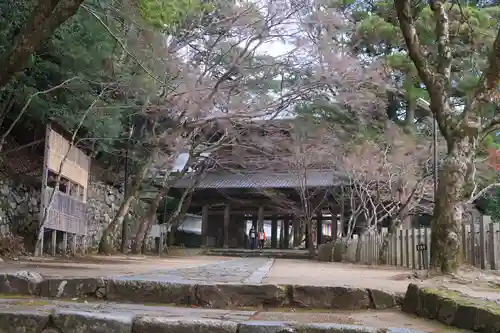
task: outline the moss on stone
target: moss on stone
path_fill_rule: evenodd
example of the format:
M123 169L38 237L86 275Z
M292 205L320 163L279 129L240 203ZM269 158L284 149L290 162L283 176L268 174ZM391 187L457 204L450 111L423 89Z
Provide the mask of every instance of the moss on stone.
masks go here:
M443 287L439 288L429 288L427 287L422 289L425 293L434 294L444 299L447 299L455 303L459 306L473 306L485 310L489 311L496 315L500 315L500 304L486 299L477 298L471 297L460 292Z

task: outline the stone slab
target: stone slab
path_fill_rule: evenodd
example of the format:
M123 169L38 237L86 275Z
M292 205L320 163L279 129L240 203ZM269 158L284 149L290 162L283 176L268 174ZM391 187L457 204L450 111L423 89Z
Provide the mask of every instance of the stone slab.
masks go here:
M144 316L135 319L133 329L134 333L197 333L201 332L206 333L237 333L238 325L236 322L212 319L186 318L172 318L158 317Z
M281 319L271 319L284 314L284 312L267 312L224 310L200 308L187 308L168 306L129 304L102 302L76 302L25 298L9 299L0 298L0 333L54 333L131 332L135 333L146 332L222 332L243 333L247 332L264 333L309 333L314 332L323 333L336 332L371 333L378 332L373 327L377 328L379 333L386 333L384 327L400 324L411 328L418 327L423 331L446 333L450 331L431 323L420 322L395 312L391 320L384 320L375 322L371 320L350 321L354 318L370 316L374 318L387 314L387 311L355 311L350 313L338 312L321 319L319 315L326 315L326 312L317 313L309 311L301 313L291 311ZM395 333L410 333L415 332L407 329L390 329ZM266 314L268 319L262 318L255 320L261 314Z
M38 295L40 291L40 286L43 281L43 277L39 274L35 272L25 271L19 271L17 272L0 274L0 293L7 294L35 295Z
M147 303L161 304L192 305L211 308L230 309L245 307L267 308L292 307L323 309L351 310L372 308L379 309L393 308L397 306L395 295L387 292L371 289L343 287L283 285L236 283L211 283L181 280L176 282L170 282L159 280L138 279L134 276L109 279L99 278L48 278L41 280L37 277L30 280L30 274L19 275L4 274L5 278L0 281L0 288L4 294L40 296L50 298L74 299L104 299L110 301L130 302L142 304Z
M134 318L134 314L95 312L91 312L75 310L58 309L50 315L52 326L65 333L84 333L97 332L116 333L131 332Z
M107 281L106 292L106 299L113 301L126 301L140 303L159 303L168 304L189 305L196 304L195 293L196 285L187 283L173 283L142 280L120 279L115 279Z
M45 311L41 311L36 309L0 309L0 333L39 333L44 329L49 321L50 313Z
M405 295L402 308L404 312L415 314L422 317L437 320L448 325L452 325L462 329L477 331L488 333L500 333L500 304L487 299L474 298L456 291L442 287L438 288L433 288L421 287L414 284L410 284Z
M287 288L281 286L266 284L265 285L259 284L254 285L244 284L205 284L196 286L196 304L206 307L215 308L261 307L273 308L289 305L287 292Z
M346 310L367 309L372 307L368 290L364 289L344 287L305 286L291 286L290 289L289 295L292 295L292 305L306 308L327 309L341 309Z
M90 297L99 297L97 292L100 288L104 288L106 284L105 280L101 278L51 278L50 279L46 279L41 282L40 296L44 297L59 298Z

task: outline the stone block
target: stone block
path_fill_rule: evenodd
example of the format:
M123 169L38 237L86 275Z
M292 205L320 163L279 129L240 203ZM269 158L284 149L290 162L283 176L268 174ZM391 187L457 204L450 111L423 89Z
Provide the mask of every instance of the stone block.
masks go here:
M140 303L157 303L166 304L189 305L196 304L195 293L196 285L192 284L176 283L169 283L156 281L138 280L115 279L107 281L106 290L106 299L112 301L126 301Z
M461 329L491 333L496 333L500 332L500 304L484 299L471 297L462 293L447 289L442 287L437 289L420 287L416 285L412 284L408 288L404 301L403 308L405 312L413 313L426 318L437 319L444 324L456 326Z
M56 310L51 317L51 325L56 327L63 333L95 333L99 332L114 333L123 333L132 332L133 314L113 313L91 312L71 310Z
M462 329L473 330L475 325L476 316L477 310L477 306L473 304L458 304L456 311L453 317L454 317L452 325Z
M354 310L359 309L367 309L371 307L368 291L364 289L345 287L308 286L291 286L291 292L293 301L291 302L296 306L311 308L326 309Z
M2 309L0 312L0 333L40 333L49 321L50 313L36 310L18 310Z
M21 271L13 273L8 273L0 274L0 293L8 294L29 295L38 295L40 291L40 285L44 279L39 273L26 271Z
M46 279L41 283L41 297L60 298L87 297L97 297L96 293L99 288L104 285L104 280L100 278L69 278L65 279L54 278Z
M441 298L437 294L427 292L425 289L421 288L419 291L419 306L416 313L418 316L430 319L436 319L438 316Z
M285 305L288 300L286 290L278 285L264 284L257 285L247 284L199 284L196 289L196 295L197 303L205 307L216 308L230 308L245 307L249 306L254 307L258 306L271 307L279 307Z
M295 331L290 325L284 322L276 321L248 321L238 324L238 333L294 333Z
M417 312L420 308L420 302L419 287L415 284L409 284L406 292L402 307L402 311L413 314L417 314Z
M375 289L368 289L372 304L371 304L374 309L385 309L392 308L396 307L397 303L396 295L393 293Z
M327 262L329 262L333 261L333 252L335 243L334 242L330 242L330 243L321 244L318 249L318 261Z
M500 312L497 310L485 308L477 308L476 317L475 316L474 326L473 330L477 332L493 332L497 333L500 332Z
M221 320L190 318L169 318L161 317L143 316L138 318L134 321L133 328L133 332L136 333L213 333L237 333L238 325L234 322Z
M294 332L299 333L376 333L379 331L376 329L371 327L354 325L349 325L329 323L320 323L316 324L311 324L293 325Z

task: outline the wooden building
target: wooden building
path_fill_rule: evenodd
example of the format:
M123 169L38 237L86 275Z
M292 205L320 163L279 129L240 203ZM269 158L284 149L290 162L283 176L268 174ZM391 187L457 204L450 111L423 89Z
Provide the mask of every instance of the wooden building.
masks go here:
M237 136L232 144L222 149L218 149L216 155L210 157L212 163L207 171L198 179L196 175L188 174L175 184L172 194L179 197L186 188L194 187L188 212L202 215L202 239L204 247L247 247L246 232L247 221L251 220L256 229L263 228L264 220L271 220L271 248L278 248L278 222L282 227L282 247L288 247L291 232L294 236L294 246L298 246L299 234L303 235L312 232L317 244L322 244L323 215L327 215L333 226L332 234L337 236L339 207L335 206L332 191L341 186L343 181L341 175L319 160L308 164L302 168L298 168L294 157L296 147L290 142L294 135L294 120L279 120L265 123L249 123L246 128L239 126ZM307 205L313 205L314 209L305 208L305 201L301 199L301 194L307 193ZM308 230L303 221L314 219L312 230Z

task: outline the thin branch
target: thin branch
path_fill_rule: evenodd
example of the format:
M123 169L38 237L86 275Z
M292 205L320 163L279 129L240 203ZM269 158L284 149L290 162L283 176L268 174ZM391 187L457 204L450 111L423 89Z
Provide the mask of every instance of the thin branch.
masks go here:
M73 77L66 80L57 85L45 90L35 92L30 96L25 104L9 127L2 135L0 138L0 152L1 152L6 139L25 112L34 98L42 94L46 94L51 92L64 86L68 83L79 78L77 77Z
M114 40L118 43L125 53L133 59L145 73L153 79L161 84L161 86L167 86L167 84L161 79L156 76L142 64L138 58L130 52L124 44L120 39L101 18L97 13L87 6L82 4L81 7L98 20L101 25L102 25Z

